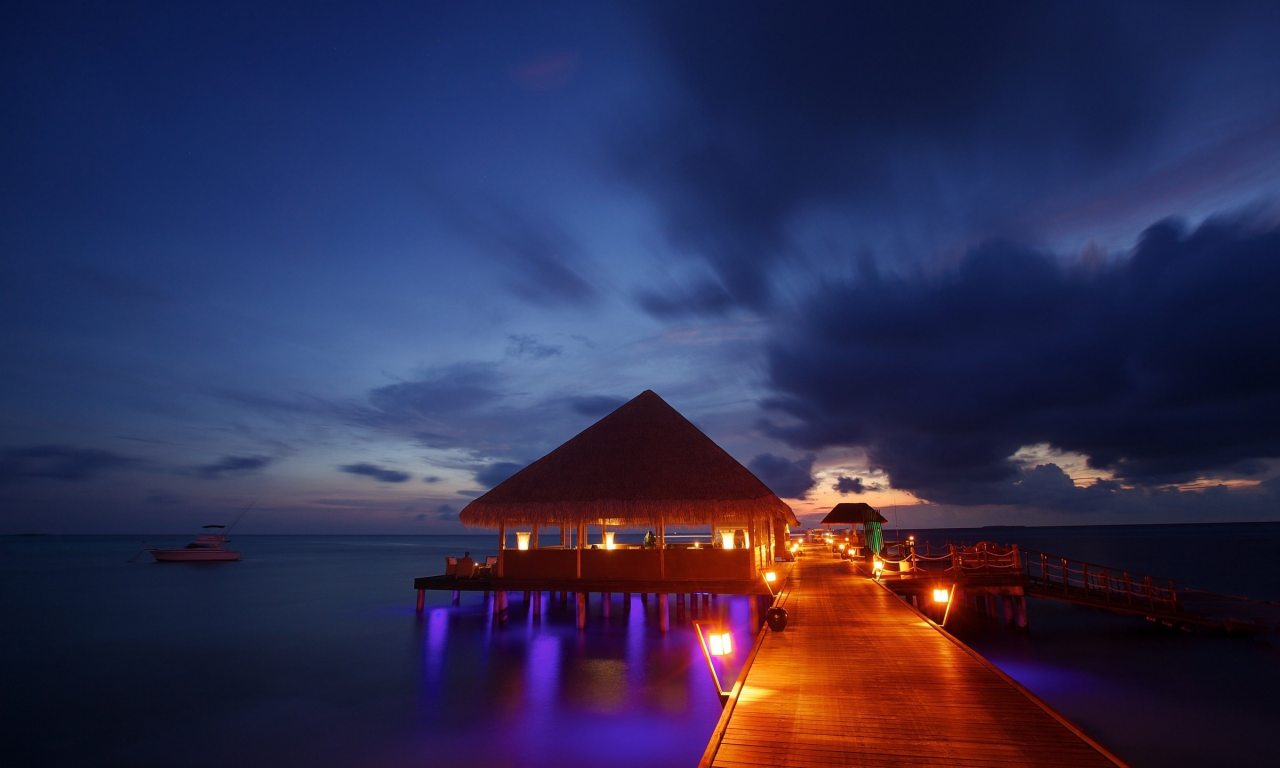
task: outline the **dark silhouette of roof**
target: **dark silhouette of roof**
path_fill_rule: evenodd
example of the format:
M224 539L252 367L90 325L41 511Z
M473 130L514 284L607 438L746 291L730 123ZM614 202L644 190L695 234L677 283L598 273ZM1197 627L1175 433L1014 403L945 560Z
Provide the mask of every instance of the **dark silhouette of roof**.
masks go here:
M860 502L847 502L837 504L820 523L820 525L850 525L863 524L867 522L878 522L883 524L889 522L879 512L866 503Z
M754 475L651 390L647 390L467 505L460 514L461 521L468 526L496 527L500 523L550 524L604 521L612 525L651 525L661 518L666 524L679 525L745 521L748 516L797 524L792 510Z

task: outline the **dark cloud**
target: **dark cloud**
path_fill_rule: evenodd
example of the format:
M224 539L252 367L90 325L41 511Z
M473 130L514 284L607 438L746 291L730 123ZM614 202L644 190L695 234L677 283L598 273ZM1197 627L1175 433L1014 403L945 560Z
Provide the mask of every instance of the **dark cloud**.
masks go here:
M238 475L249 474L259 471L273 462L271 457L257 455L259 456L225 456L214 463L197 467L197 473L207 479L219 479L228 475Z
M822 289L771 346L770 377L777 394L767 405L792 421L767 420L765 430L797 447L864 445L872 466L887 473L892 484L936 502L958 504L1017 503L1029 497L1069 508L1071 499L1114 492L1108 485L1076 489L1057 466L1048 464L1026 470L1009 458L1021 447L1042 444L1088 456L1091 467L1111 471L1123 482L1151 485L1188 480L1207 473L1259 472L1258 460L1280 455L1280 229L1214 219L1189 232L1169 221L1148 228L1132 254L1110 265L1071 262L1037 251L997 242L972 249L955 267L940 274L893 277L873 275Z
M475 476L477 483L487 488L491 488L501 483L523 468L524 464L512 462L495 462L475 471Z
M865 493L868 489L862 478L858 477L853 477L841 476L837 478L837 482L832 485L832 489L836 491L841 495L855 494L860 494Z
M766 453L755 456L748 464L748 469L777 495L784 498L804 499L816 482L812 475L812 468L817 456L809 453L800 459L793 461L785 458Z
M598 396L577 396L568 398L569 407L575 413L594 418L599 418L615 410L626 401L622 398L596 395Z
M138 464L137 460L108 451L88 448L76 448L60 445L44 445L0 451L0 484L14 484L33 479L46 479L70 481L83 481L92 479L106 472L125 468Z
M420 440L429 447L454 447L457 437L444 431L445 422L497 403L503 396L502 386L503 378L494 365L482 363L463 363L425 371L419 380L396 383L371 390L368 397L372 409L358 412L357 418L371 425L403 427L417 425L429 427L416 433Z
M520 357L538 359L544 359L555 356L559 356L564 349L560 346L545 344L536 336L525 334L513 334L507 336L509 343L506 350L506 354L511 357Z
M672 245L711 268L715 280L694 279L687 289L639 296L640 307L661 318L686 313L721 313L736 305L760 311L772 302L772 266L798 253L792 238L798 219L809 213L857 209L862 216L907 215L917 226L951 216L980 231L998 231L1025 210L1027 195L1059 190L1066 184L1141 161L1187 91L1186 82L1233 41L1235 83L1265 81L1276 67L1252 30L1276 27L1275 11L1257 3L1165 4L1155 19L1146 7L1110 3L1030 4L1009 1L975 7L953 3L735 3L730 23L722 6L694 3L659 3L648 16L654 48L674 77L676 94L652 122L626 133L616 156L621 175L657 204Z
M451 522L458 522L457 510L449 504L440 504L435 511L435 518L441 520Z
M370 477L378 481L388 483L401 483L410 479L411 475L402 471L387 469L371 463L357 463L339 467L341 471L346 473Z
M587 259L580 245L569 233L545 216L494 203L472 206L459 205L451 195L435 192L434 196L447 225L482 249L502 265L505 285L512 294L532 305L544 308L591 305L599 298L596 288L583 277L580 270Z
M423 478L423 482L430 484L434 484L440 482L441 478L437 476L431 475L433 476L427 476Z

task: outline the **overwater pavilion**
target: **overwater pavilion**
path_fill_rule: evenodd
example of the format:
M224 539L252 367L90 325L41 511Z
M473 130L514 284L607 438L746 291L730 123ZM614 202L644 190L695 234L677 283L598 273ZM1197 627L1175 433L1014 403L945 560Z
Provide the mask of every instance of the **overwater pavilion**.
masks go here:
M498 529L499 557L492 574L495 590L501 581L525 589L538 582L546 589L564 589L580 583L584 591L601 591L612 584L616 590L649 591L643 584L662 585L664 592L692 591L700 583L742 582L745 591L755 591L761 573L785 547L788 525L799 525L791 509L755 476L651 390L644 392L467 505L459 517L468 526ZM671 526L711 526L711 541L690 543L668 541L666 531ZM653 531L657 540L652 548L615 541L615 531L626 528ZM542 544L542 537L553 530L560 533L556 544ZM513 532L517 546L508 546Z

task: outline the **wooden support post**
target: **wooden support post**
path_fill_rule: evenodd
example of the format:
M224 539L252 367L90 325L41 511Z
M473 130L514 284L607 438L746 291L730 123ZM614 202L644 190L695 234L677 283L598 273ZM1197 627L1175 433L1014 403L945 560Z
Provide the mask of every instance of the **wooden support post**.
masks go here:
M490 590L485 588L483 596L483 599L488 600L490 596Z
M585 528L584 524L579 523L578 527L576 545L576 578L582 579L582 560L583 538L582 534Z
M456 589L453 593L452 604L455 605L460 605L460 591Z
M602 604L603 616L607 618L610 617L611 609L611 593L607 592L602 592Z
M541 615L542 597L542 591L534 591L533 596L532 615L539 616Z
M505 521L500 521L499 526L499 538L498 557L496 565L496 574L499 578L503 576L503 569L506 538Z
M661 580L665 580L665 522L663 518L659 517L658 522L657 545L659 552L659 576Z
M527 611L530 605L531 591L526 591L523 592L524 605Z
M539 525L535 525L532 532L530 545L532 549L538 549L539 545L539 535L540 527Z
M641 593L641 601L643 606L647 608L648 602L648 593Z
M632 597L632 593L626 591L623 595L623 607L624 613L629 613L631 610Z
M1010 625L1014 623L1014 600L1012 596L1002 595L1001 598L1003 610L1003 624Z
M1028 628L1028 619L1026 601L1025 595L1019 595L1014 598L1015 605L1016 625L1020 630L1025 632Z
M662 592L659 596L659 627L662 632L667 632L669 628L668 594Z
M577 592L577 627L580 631L585 629L587 612L586 592Z
M567 606L567 594L564 590L559 593L559 607L563 609Z
M417 589L416 612L421 614L424 610L425 604L425 589Z

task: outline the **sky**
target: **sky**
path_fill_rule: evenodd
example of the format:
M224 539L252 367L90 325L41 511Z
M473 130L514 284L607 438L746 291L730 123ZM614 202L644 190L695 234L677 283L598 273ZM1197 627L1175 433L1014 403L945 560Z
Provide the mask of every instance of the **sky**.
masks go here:
M1280 520L1280 7L1273 3L235 3L44 3L4 6L0 57L0 533L172 533L230 519L250 503L241 533L463 533L456 514L467 502L647 388L656 391L788 501L806 523L840 501L867 501L903 527Z

